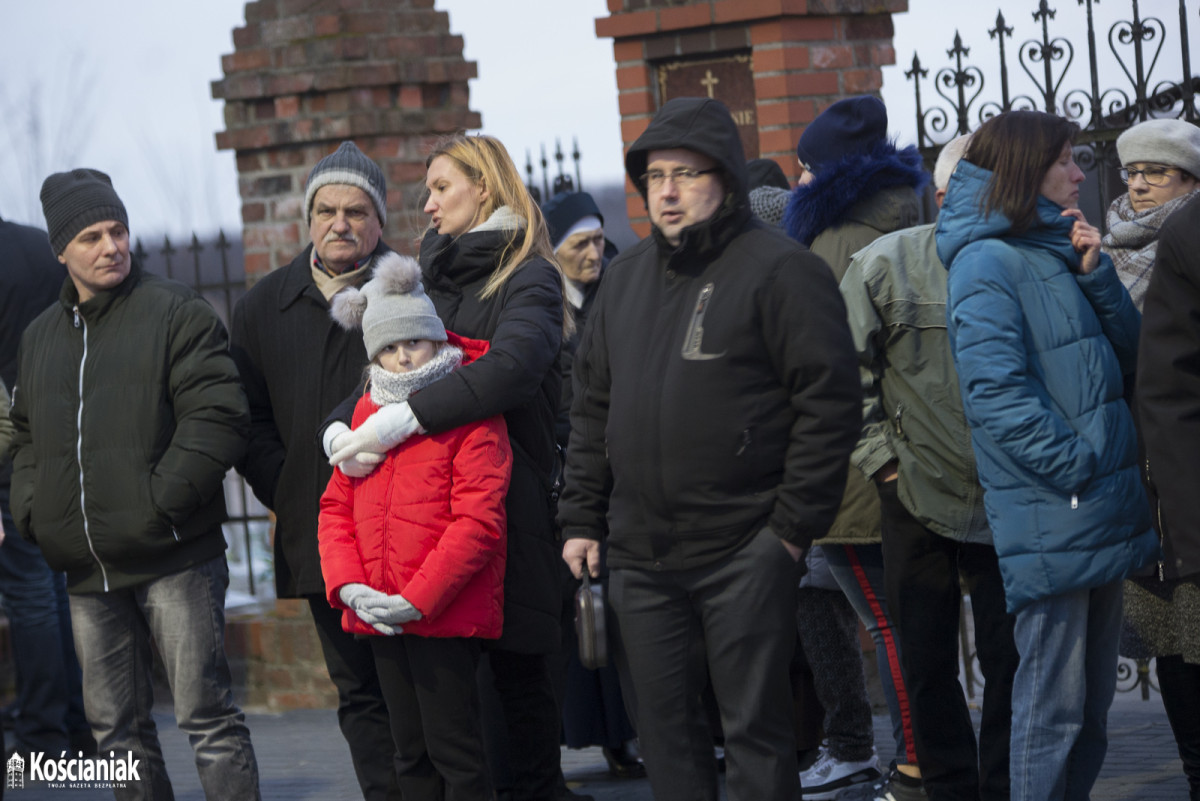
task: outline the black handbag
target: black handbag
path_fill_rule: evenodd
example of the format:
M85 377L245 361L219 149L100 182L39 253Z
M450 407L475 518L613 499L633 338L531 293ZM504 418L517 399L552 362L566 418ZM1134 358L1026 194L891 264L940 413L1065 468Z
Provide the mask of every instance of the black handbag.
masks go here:
M608 660L608 649L605 616L605 606L602 587L598 585L592 585L585 564L582 584L575 594L575 626L579 647L580 661L585 668L593 670L605 666Z

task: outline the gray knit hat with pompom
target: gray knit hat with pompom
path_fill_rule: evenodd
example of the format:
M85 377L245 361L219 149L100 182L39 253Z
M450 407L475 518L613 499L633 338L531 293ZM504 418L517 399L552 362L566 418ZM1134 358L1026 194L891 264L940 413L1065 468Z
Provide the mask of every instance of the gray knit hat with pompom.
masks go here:
M393 343L409 340L427 340L442 342L448 340L445 329L421 283L419 265L415 259L389 251L376 259L371 278L361 288L347 287L336 294L331 303L331 316L347 331L362 327L368 359L373 360L382 349Z
M324 157L313 168L308 178L305 199L305 219L310 221L315 194L320 187L329 184L342 184L357 187L369 196L381 223L386 225L387 209L386 199L387 195L386 180L383 172L376 162L369 158L351 141L344 141L335 152Z

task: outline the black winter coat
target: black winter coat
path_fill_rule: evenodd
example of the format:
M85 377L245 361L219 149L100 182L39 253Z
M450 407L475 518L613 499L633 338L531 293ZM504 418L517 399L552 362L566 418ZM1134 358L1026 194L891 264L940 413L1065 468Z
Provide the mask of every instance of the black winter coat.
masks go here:
M11 391L16 381L18 347L22 333L35 317L56 301L67 274L65 267L54 257L46 231L0 219L0 285L0 378ZM0 487L9 487L11 474L10 461L0 457Z
M51 569L66 571L69 591L80 593L120 590L219 556L226 547L221 525L227 518L222 483L227 470L241 457L249 427L249 413L222 322L206 301L185 285L143 273L136 259L123 283L80 304L72 281L64 282L59 303L37 316L22 339L12 417L15 429L11 511L19 530L40 547Z
M231 350L245 386L251 410L251 433L245 456L238 467L259 500L275 512L274 564L277 597L294 597L325 594L317 543L319 502L333 472L315 435L325 416L362 383L367 357L360 331L346 331L330 317L329 305L312 278L310 245L289 264L258 281L236 305L232 321ZM381 240L374 255L390 250Z
M505 416L514 459L507 505L508 527L508 557L504 588L504 629L495 647L525 653L549 653L558 648L561 570L561 546L555 534L552 484L557 468L554 429L561 379L557 359L562 339L562 287L560 274L552 264L538 257L523 264L495 296L481 300L480 291L495 268L506 235L499 231L468 232L455 239L430 232L421 243L420 258L425 288L446 328L464 337L489 340L489 353L418 392L410 400L410 408L427 432L440 432L498 414Z
M564 493L558 508L564 537L607 538L609 566L685 570L721 559L767 524L781 538L802 547L824 534L833 520L845 485L849 457L861 429L861 394L855 356L841 296L828 266L781 232L751 218L739 134L724 105L708 100L674 101L675 115L661 114L625 157L628 174L637 182L650 151L682 147L708 156L719 164L727 194L712 218L684 229L679 247L672 247L657 230L609 266L585 328L574 365L574 396Z
M1200 265L1195 257L1200 250L1200 202L1193 200L1170 217L1161 229L1155 266L1145 297L1137 366L1136 411L1145 451L1143 474L1150 492L1154 524L1162 540L1164 578L1173 579L1200 573L1200 458L1196 458L1200 447Z

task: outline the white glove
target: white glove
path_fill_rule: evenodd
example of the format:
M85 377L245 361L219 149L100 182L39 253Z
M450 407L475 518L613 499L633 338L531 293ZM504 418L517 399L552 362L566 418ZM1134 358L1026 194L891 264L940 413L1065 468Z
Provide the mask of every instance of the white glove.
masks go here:
M360 463L369 464L363 460L362 453L367 452L381 456L416 433L424 433L422 428L412 412L407 402L385 405L369 417L355 430L333 434L328 430L324 439L328 441L331 451L330 464L338 466L356 456Z
M382 622L398 626L405 623L422 619L423 615L418 609L400 594L386 595L384 600L379 602L376 608L379 612L378 617Z
M389 636L399 633L399 629L388 624L381 619L380 613L391 607L387 606L389 596L360 583L349 583L341 587L338 592L339 597L343 604L350 608L361 620L374 628L381 634Z

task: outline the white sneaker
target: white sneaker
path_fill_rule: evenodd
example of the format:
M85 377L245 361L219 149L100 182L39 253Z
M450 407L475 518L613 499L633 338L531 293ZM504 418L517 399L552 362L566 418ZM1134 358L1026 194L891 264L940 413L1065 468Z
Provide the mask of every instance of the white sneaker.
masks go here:
M835 798L844 790L854 785L872 781L880 777L877 758L873 753L869 759L861 761L842 761L835 758L822 746L819 758L809 769L800 773L801 791L804 801L827 801Z

